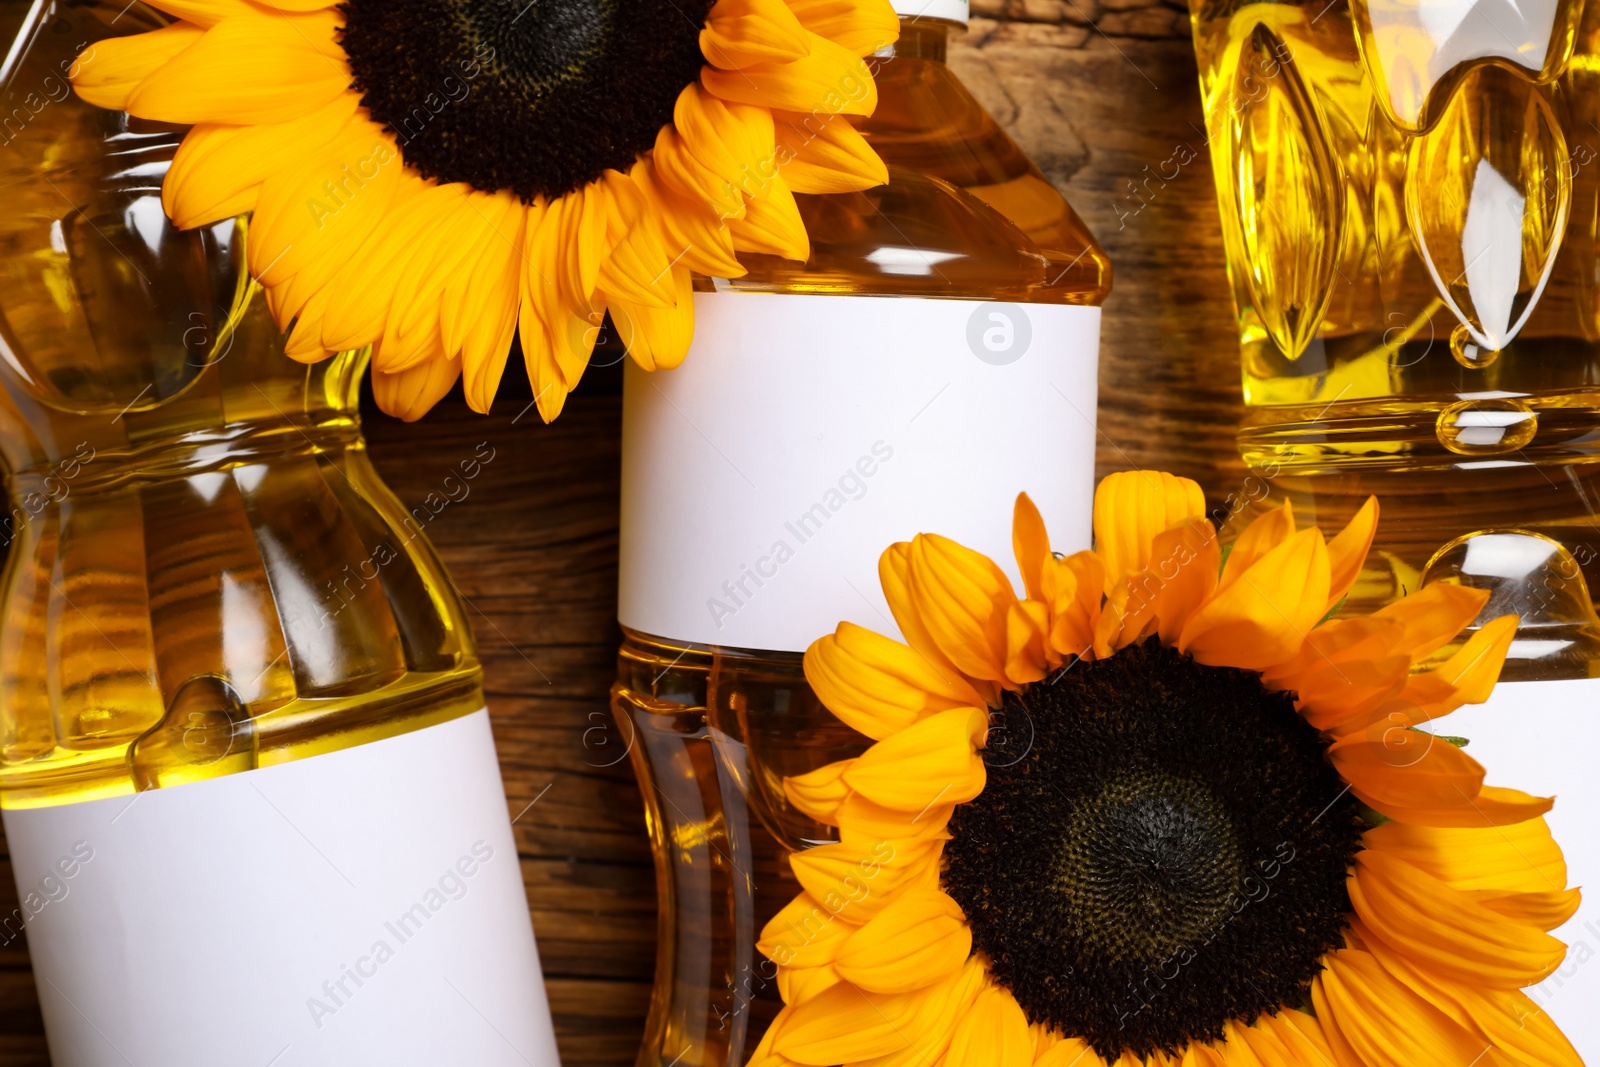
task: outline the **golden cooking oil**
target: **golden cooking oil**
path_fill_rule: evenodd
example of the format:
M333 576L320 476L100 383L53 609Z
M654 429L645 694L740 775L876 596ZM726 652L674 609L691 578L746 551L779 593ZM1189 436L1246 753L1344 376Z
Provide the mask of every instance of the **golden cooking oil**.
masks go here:
M1496 608L1536 617L1542 634L1514 645L1506 677L1553 678L1594 675L1600 652L1588 589L1600 575L1600 542L1595 523L1597 392L1600 375L1600 148L1595 73L1600 55L1600 12L1565 0L1523 7L1470 2L1439 5L1348 0L1271 3L1194 1L1191 12L1231 282L1237 311L1247 416L1238 437L1246 463L1323 527L1339 527L1370 493L1381 497L1385 514L1374 553L1349 606L1370 611L1434 578L1460 580L1469 538L1487 532L1534 561L1516 591L1499 581Z
M631 371L625 388L619 677L611 706L640 780L656 857L660 915L655 993L638 1065L742 1065L779 1006L775 966L753 948L763 923L798 892L785 853L835 835L790 806L781 779L860 752L868 742L832 717L803 679L802 650L843 618L898 635L876 584L876 556L891 543L931 528L1009 561L1011 500L1020 489L1040 498L1059 548L1087 547L1092 480L1098 309L1110 290L1110 263L1077 214L948 68L945 49L966 20L965 2L940 0L935 11L904 10L899 39L870 58L880 103L858 127L889 167L889 183L860 193L796 196L812 245L806 263L741 253L746 276L698 280L696 339L682 368L648 375Z
M1590 593L1600 573L1600 456L1594 447L1600 425L1600 84L1600 8L1567 0L1504 4L1474 0L1312 0L1278 3L1190 0L1195 42L1240 341L1247 416L1238 436L1242 453L1257 478L1229 507L1242 520L1268 501L1292 500L1299 519L1337 529L1371 493L1382 502L1377 540L1345 611L1368 612L1433 582L1463 583L1490 593L1479 621L1513 613L1521 618L1498 685L1486 703L1457 711L1431 730L1465 738L1491 783L1557 799L1548 823L1564 849L1571 884L1594 885L1600 874L1594 830L1600 802L1590 761L1600 741L1600 627ZM1529 993L1590 1063L1600 1060L1600 975L1585 966L1600 928L1600 911L1587 903L1554 935L1571 946L1567 963Z
M0 797L20 907L0 922L7 943L25 928L54 1061L65 1064L271 1062L292 1046L300 1062L555 1062L554 1040L464 604L426 539L433 508L407 509L378 478L361 439L357 401L365 354L349 353L310 367L293 362L244 263L249 226L240 218L181 233L163 215L160 187L184 130L94 108L72 95L67 74L104 36L150 30L166 21L142 5L94 4L3 6L17 37L1 72L7 102L23 102L1 122L0 177L8 199L0 224L0 449L10 500L0 531L7 553L0 604ZM444 972L524 1049L416 1010L420 996L438 1001ZM441 476L470 481L495 457L489 446L440 459Z

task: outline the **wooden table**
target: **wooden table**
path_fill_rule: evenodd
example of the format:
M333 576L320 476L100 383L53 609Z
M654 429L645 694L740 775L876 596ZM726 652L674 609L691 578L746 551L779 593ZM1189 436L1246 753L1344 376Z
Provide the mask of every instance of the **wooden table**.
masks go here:
M654 953L655 890L640 801L627 761L606 768L607 694L614 670L620 374L615 367L594 370L554 427L512 418L526 404L526 386L508 388L492 416L474 416L456 394L418 425L406 427L373 411L366 425L377 467L402 500L415 505L483 440L497 451L467 498L445 510L428 530L468 603L478 637L496 736L526 884L566 1067L631 1065L647 1005ZM1232 446L1239 411L1237 358L1213 191L1184 8L1151 0L974 0L975 19L950 59L962 77L1076 206L1114 260L1115 293L1106 307L1101 363L1100 471L1156 465L1201 480L1215 504L1243 477ZM49 1063L26 951L0 948L0 1067ZM8 861L0 875L0 915L17 906Z

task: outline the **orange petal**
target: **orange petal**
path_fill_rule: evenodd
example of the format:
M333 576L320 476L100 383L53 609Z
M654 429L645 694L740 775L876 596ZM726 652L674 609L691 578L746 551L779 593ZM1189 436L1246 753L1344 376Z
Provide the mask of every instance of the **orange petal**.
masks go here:
M806 679L825 706L847 725L876 740L887 738L929 715L955 707L983 706L985 700L946 660L931 660L922 652L849 622L842 622L834 634L818 639L807 651L803 662Z
M975 1002L958 1020L945 1061L946 1067L1032 1067L1034 1042L1022 1009L1009 991L996 985L991 985L980 992Z
M125 101L126 110L140 117L182 124L206 123L259 124L284 122L309 114L349 89L352 77L333 32L341 20L333 11L295 17L260 17L249 15L229 17L207 30L197 42L173 57L138 84Z
M1432 809L1467 804L1481 792L1485 772L1482 766L1464 751L1430 734L1405 728L1380 724L1367 733L1338 741L1328 750L1331 760L1357 796L1379 811L1389 815L1390 809Z
M686 264L680 263L669 268L667 278L675 298L669 306L660 308L631 302L608 294L607 302L619 337L631 358L644 370L669 370L678 366L687 355L693 337L695 317L692 270Z
M734 248L740 251L772 255L803 263L810 258L809 239L793 193L781 177L774 176L767 186L767 194L764 198L748 200L743 218L731 219L728 224Z
M283 167L284 159L300 158L323 147L347 129L359 105L359 94L344 92L322 107L298 119L283 123L245 126L210 124L196 126L186 135L169 168L162 187L163 206L176 225L187 230L255 209L260 184Z
M805 774L785 777L783 781L784 795L796 808L827 825L838 826L837 812L850 791L841 777L853 761L844 760L831 763Z
M1341 532L1328 542L1328 548L1331 578L1327 610L1333 610L1353 585L1359 574L1372 544L1379 516L1378 498L1371 495Z
M931 637L945 656L969 677L1005 682L1007 608L1016 600L1005 573L985 556L938 534L919 534L910 545L910 586L916 610Z
M784 61L799 58L810 53L806 30L783 0L718 0L712 7L700 36L701 49L708 62L721 69L734 69L763 62Z
M1436 582L1379 610L1373 617L1396 620L1405 628L1395 639L1394 647L1409 654L1414 660L1421 660L1448 643L1463 629L1475 619L1490 597L1487 591L1445 582Z
M400 373L386 373L373 369L372 384L375 399L380 409L386 413L409 422L416 421L449 392L460 374L460 361L441 358L429 360Z
M972 935L960 907L945 893L937 888L904 893L846 940L838 949L834 963L841 977L865 990L880 993L899 993L925 987L959 974L971 952Z
M710 67L702 68L701 83L708 91L725 101L805 113L818 112L864 116L871 114L877 105L877 93L869 68L857 55L828 39L808 31L808 55L788 62L752 64L737 71L723 71Z
M1297 532L1291 503L1286 501L1282 505L1262 515L1250 523L1232 545L1219 581L1219 586L1225 588L1238 579L1243 573L1273 550L1287 541Z
M181 22L144 33L98 41L71 65L70 77L74 90L85 100L93 105L111 110L124 110L129 96L138 84L177 55L199 41L204 35L204 30L197 26Z
M987 713L980 709L958 708L938 712L874 744L843 773L846 785L877 803L900 811L917 812L939 803L962 803L981 793L985 779L984 765L977 753L986 726Z
M1559 966L1566 946L1539 928L1520 924L1486 907L1442 881L1388 853L1368 850L1358 853L1348 886L1353 909L1373 935L1419 964L1467 984L1512 989L1537 983Z
M653 160L643 157L630 172L635 182L656 206L653 212L660 225L663 247L671 260L707 277L730 278L742 276L746 270L736 259L730 234L722 216L701 201L684 197L670 188L662 179ZM743 211L742 198L738 210Z
M900 994L872 994L844 982L809 1001L793 1004L775 1026L774 1050L802 1064L822 1067L841 1062L868 1067L910 1067L942 1062L958 1020L963 1017L987 981L982 963L973 958L955 975L927 989Z
M1204 664L1260 671L1293 657L1323 613L1328 583L1326 548L1320 531L1312 528L1297 533L1265 554L1193 614L1185 625L1176 646Z
M1135 470L1110 474L1100 481L1095 493L1093 509L1095 552L1104 567L1104 590L1107 594L1128 575L1147 569L1151 547L1157 534L1186 519L1204 517L1204 497L1198 483L1158 471Z
M775 114L776 152L780 174L793 191L800 193L825 194L858 191L884 184L888 181L888 168L860 132L843 117L824 113L800 114L779 111Z
M1010 682L1020 685L1037 681L1043 678L1048 670L1059 663L1059 657L1052 655L1046 640L1050 625L1048 607L1040 601L1012 601L1008 608L1006 620L1007 640L1005 675Z
M1312 1003L1340 1067L1351 1063L1344 1049L1355 1055L1354 1063L1385 1067L1408 1067L1425 1064L1472 1064L1485 1054L1489 1044L1467 1031L1388 974L1369 953L1343 950L1330 954L1312 986Z
M808 30L826 37L860 57L870 55L895 42L899 35L899 18L888 0L787 0L789 7Z
M1046 563L1053 558L1045 525L1037 507L1026 493L1019 493L1014 504L1013 531L1013 552L1024 582L1027 598L1034 600L1046 601L1043 585L1043 573Z
M825 908L810 895L802 893L782 909L762 929L756 948L781 967L813 967L832 964L840 946L844 944L859 927L847 922Z
M1553 798L1538 798L1513 790L1484 785L1478 796L1469 801L1430 807L1411 807L1390 803L1381 812L1394 820L1424 826L1447 828L1458 827L1498 827L1521 823L1541 816L1553 809Z
M942 854L942 840L879 839L875 840L844 840L806 849L790 855L790 866L802 888L826 907L851 922L864 923L880 912L901 887L917 883L932 868L936 875L938 859Z

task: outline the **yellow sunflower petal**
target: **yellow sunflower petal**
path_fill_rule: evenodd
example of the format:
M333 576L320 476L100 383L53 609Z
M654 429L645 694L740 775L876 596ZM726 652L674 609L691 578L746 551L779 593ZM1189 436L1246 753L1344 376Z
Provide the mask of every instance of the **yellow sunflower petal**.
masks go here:
M912 580L912 542L900 542L890 546L879 558L880 583L892 615L910 647L926 660L949 685L963 684L975 690L984 698L982 703L993 704L999 689L994 683L960 671L942 651L921 611L914 594Z
M1543 818L1533 818L1517 824L1495 827L1444 828L1392 822L1368 830L1363 836L1364 847L1393 855L1464 892L1522 893L1565 889L1569 872L1562 853Z
M371 374L374 397L380 409L387 414L412 422L421 417L447 393L460 375L460 361L441 358L427 361L400 373L387 373L374 369Z
M1043 574L1046 563L1053 558L1045 525L1037 507L1026 493L1019 493L1014 504L1013 523L1013 552L1024 582L1026 596L1030 599L1042 601L1047 600L1043 585Z
M701 83L709 92L725 101L805 113L817 111L833 114L870 115L877 105L877 92L868 67L856 54L824 37L808 31L808 55L788 62L753 64L736 71L723 71L710 67L702 68Z
M1390 802L1382 809L1382 813L1397 821L1425 826L1446 828L1463 827L1499 827L1523 822L1547 814L1553 808L1553 798L1540 798L1508 789L1485 786L1477 796L1468 801L1436 806L1407 806Z
M960 972L971 951L972 935L960 907L943 890L931 889L901 895L868 923L851 935L839 948L833 962L841 977L863 989L880 993L900 993L928 986Z
M1016 597L1004 572L985 556L938 534L919 534L910 544L911 593L917 614L942 653L968 677L1004 683L1007 610Z
M1105 658L1146 636L1154 628L1157 584L1146 570L1129 575L1114 588L1104 602L1095 628L1094 649L1096 657Z
M1188 620L1212 595L1217 585L1220 560L1220 549L1215 529L1208 520L1193 518L1182 521L1157 535L1152 544L1149 574L1159 582L1152 599L1158 634L1166 644L1175 644Z
M535 285L528 282L528 265L524 265L524 297L519 311L518 336L523 352L526 372L534 395L534 401L542 420L548 424L560 414L568 392L561 375L543 318L527 294Z
M1195 612L1184 626L1176 646L1203 664L1261 670L1292 657L1324 612L1329 579L1326 549L1321 532L1313 528L1301 531L1269 551Z
M1344 529L1328 542L1328 548L1331 577L1327 609L1332 610L1344 597L1359 575L1373 541L1379 516L1379 505L1376 497L1369 497Z
M982 760L976 752L987 723L987 712L980 709L958 708L938 712L872 745L843 774L846 785L877 803L900 811L917 812L937 803L962 803L980 794L986 777Z
M810 895L802 893L782 909L764 926L756 948L780 967L815 967L833 963L839 949L859 928L825 909Z
M1368 735L1358 735L1335 742L1329 749L1330 759L1357 796L1379 811L1389 815L1391 809L1434 809L1468 804L1483 790L1484 768L1466 752L1432 735L1391 725Z
M938 1062L948 1046L956 1018L971 1001L982 978L982 967L973 960L956 975L932 987L899 994L870 993L844 981L814 997L792 1003L780 1021L773 1051L811 1067L874 1061L882 1067L900 1062ZM909 1051L913 1059L900 1058Z
M888 182L888 168L860 132L845 117L823 113L801 114L777 111L775 117L776 155L782 177L794 192L814 194L844 193L871 188Z
M743 218L729 220L728 226L735 250L772 255L799 262L807 261L810 256L809 238L793 193L781 177L774 176L766 187L768 195L758 200L748 200Z
M1273 550L1287 541L1297 532L1291 502L1287 502L1262 515L1250 523L1233 543L1219 580L1219 587L1226 588L1239 578L1243 573Z
M736 259L731 235L722 216L703 202L687 198L674 191L660 178L654 159L642 158L630 172L636 183L657 206L654 213L660 225L663 244L670 259L692 271L714 278L730 278L742 276L746 270ZM738 209L743 210L742 197Z
M206 124L192 128L176 152L162 185L163 206L176 225L187 230L255 209L260 184L283 167L284 159L297 159L328 144L347 129L360 103L358 93L341 93L329 103L300 118L283 123L245 126Z
M1095 1052L1093 1048L1080 1038L1074 1037L1064 1037L1038 1056L1035 1061L1036 1067L1106 1067L1105 1061Z
M292 17L260 17L244 15L227 18L207 30L199 40L148 75L126 98L124 109L140 117L182 124L206 123L261 124L285 122L310 113L348 90L352 77L334 35L340 19L332 12Z
M1250 1027L1238 1029L1250 1031L1252 1036L1269 1037L1274 1048L1281 1050L1280 1062L1286 1067L1299 1067L1303 1065L1330 1064L1334 1061L1326 1037L1316 1017L1292 1008L1285 1008L1276 1014L1263 1016Z
M809 848L790 856L790 865L800 885L827 908L851 922L864 923L879 912L903 885L917 881L942 854L942 841L847 840Z
M1390 948L1357 918L1350 923L1352 932L1391 976L1464 1029L1494 1046L1506 1058L1498 1061L1532 1067L1581 1067L1582 1061L1563 1034L1522 991L1485 988L1477 984L1458 982L1431 972L1404 953Z
M1044 568L1044 581L1052 612L1050 641L1058 655L1086 657L1090 652L1102 610L1103 566L1098 556L1092 551L1080 551L1062 559L1049 561Z
M895 42L899 35L899 18L888 0L787 0L789 7L808 30L831 40L859 56L869 56Z
M1416 1067L1421 1064L1474 1063L1490 1048L1489 1044L1459 1026L1387 973L1372 956L1364 952L1343 950L1330 954L1312 987L1313 1006L1327 1033L1339 1039L1329 1043L1337 1055L1342 1042L1369 1067Z
M947 662L932 660L924 653L852 623L842 622L834 634L816 640L803 660L806 678L824 705L846 724L876 741L890 736L931 714L957 707L981 706L985 699Z
M1348 887L1353 909L1373 935L1427 968L1465 983L1508 989L1534 984L1551 973L1564 957L1566 946L1539 928L1522 925L1484 906L1442 881L1388 853L1367 851L1358 853Z
M1127 576L1147 568L1152 543L1156 535L1179 522L1204 516L1204 496L1197 483L1162 472L1138 470L1107 474L1096 489L1093 508L1094 550L1104 567L1104 592L1108 594Z
M1029 1067L1033 1062L1033 1041L1024 1012L1009 991L996 985L990 985L981 992L974 1003L957 1023L945 1061L946 1067Z
M1373 613L1373 618L1394 620L1404 627L1394 639L1394 647L1409 654L1414 660L1421 660L1448 643L1475 618L1489 599L1488 591L1438 581Z
M795 967L780 969L777 980L780 996L787 1004L814 998L827 989L839 984L843 981L832 964L809 968Z
M266 286L278 285L319 262L337 269L384 220L393 197L400 187L403 168L394 144L380 128L358 115L328 144L270 175L261 185L248 248L251 273Z
M522 230L527 212L509 193L486 198L485 211L492 213L498 206L500 215L489 222L495 238L487 242L481 255L475 258L460 302L443 304L441 324L447 348L452 347L451 321L465 324L460 346L465 398L471 410L487 414L497 391L509 353L518 320L522 257Z
M259 10L254 8L245 0L149 0L150 5L179 19L207 28L232 15L245 14L260 14ZM324 8L332 4L318 4Z
M1040 601L1029 600L1021 602L1013 601L1007 610L1007 648L1005 664L1005 673L1008 680L1017 684L1026 684L1040 680L1059 660L1048 646L1047 637L1050 627L1048 607Z
M669 307L659 308L636 304L608 294L608 303L617 331L631 358L645 370L669 370L679 365L686 356L692 339L695 319L692 271L686 264L680 263L669 268L668 277L674 296L674 302Z
M441 244L455 245L454 213L464 199L465 187L458 184L439 186L416 178L405 179L382 226L378 226L358 255L353 256L330 285L331 300L322 328L323 343L334 349L355 349L375 342L382 337L391 306L400 291L401 278L415 256L437 257L441 269L451 269L450 260L442 254Z
M911 811L888 807L877 803L857 792L851 792L840 805L837 813L841 840L852 841L902 840L911 843L948 839L947 826L956 803L942 801ZM908 877L907 886L917 879Z
M702 52L709 63L723 69L735 69L757 63L797 59L809 53L806 30L783 0L718 0L711 8L699 38Z
M201 39L205 31L197 26L181 22L144 33L98 41L72 65L70 76L74 90L86 101L96 106L112 110L123 110L133 89L153 72Z
M611 170L605 177L609 195L606 206L608 217L607 253L600 264L596 284L610 296L653 308L671 308L675 300L671 262L662 243L655 218L659 208L630 177Z
M783 781L784 796L799 810L827 825L837 826L838 809L850 792L842 777L853 761L841 759L805 774L785 777Z

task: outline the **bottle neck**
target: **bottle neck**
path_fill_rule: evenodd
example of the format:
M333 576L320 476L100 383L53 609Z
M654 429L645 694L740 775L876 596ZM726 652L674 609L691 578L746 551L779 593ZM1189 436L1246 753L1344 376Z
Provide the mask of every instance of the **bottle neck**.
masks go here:
M902 16L899 21L900 35L895 42L874 54L874 59L911 58L933 61L942 64L946 62L947 43L950 32L961 28L958 24L940 19L931 19L913 16Z

